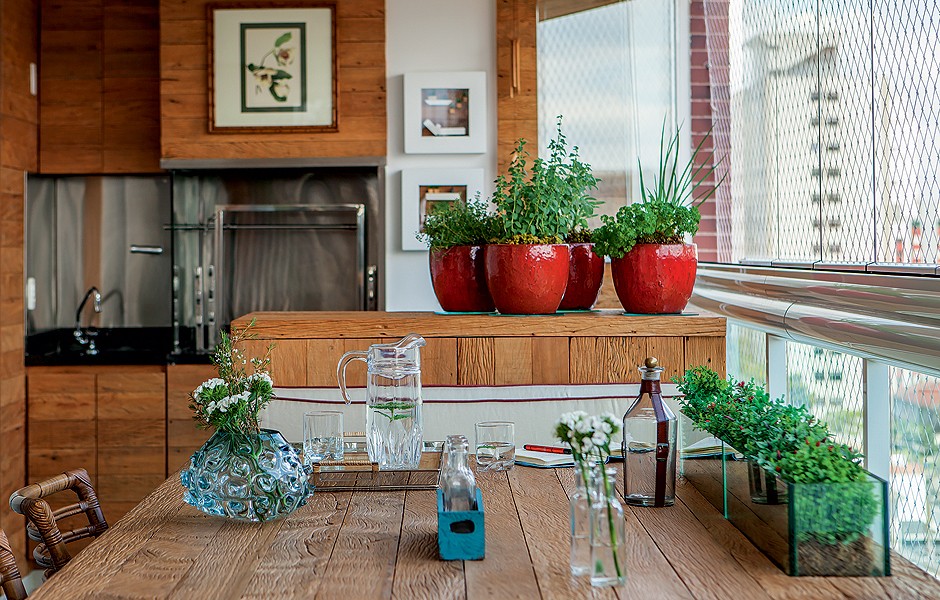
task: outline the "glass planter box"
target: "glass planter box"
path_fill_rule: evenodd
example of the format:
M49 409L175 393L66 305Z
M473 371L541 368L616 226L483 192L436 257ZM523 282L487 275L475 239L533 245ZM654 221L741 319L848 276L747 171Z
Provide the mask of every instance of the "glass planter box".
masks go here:
M789 576L890 576L889 527L887 508L887 482L867 472L865 480L860 482L803 484L786 482L749 459L735 460L734 453L722 453L719 460L690 459L683 461L684 476L748 538ZM719 491L715 484L716 479L724 484Z
M722 452L731 448L722 444L719 451L702 453L691 449L701 445L701 441L713 438L710 434L694 427L690 419L681 412L677 412L679 420L679 445L681 449L679 456L679 474L693 485L711 505L727 517L725 510L725 498L724 465L722 458Z

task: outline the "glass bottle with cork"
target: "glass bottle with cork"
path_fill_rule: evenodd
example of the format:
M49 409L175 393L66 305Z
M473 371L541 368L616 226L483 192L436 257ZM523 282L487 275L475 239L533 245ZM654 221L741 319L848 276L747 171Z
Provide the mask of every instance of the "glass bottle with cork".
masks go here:
M660 380L663 370L655 357L649 357L639 369L641 376L640 394L623 416L624 500L630 505L654 507L673 506L675 499L677 420L675 415L663 401Z

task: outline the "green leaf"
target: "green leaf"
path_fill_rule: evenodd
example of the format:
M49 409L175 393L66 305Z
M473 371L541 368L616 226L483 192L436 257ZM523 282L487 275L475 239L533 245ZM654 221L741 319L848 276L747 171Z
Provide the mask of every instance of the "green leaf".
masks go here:
M277 38L275 42L275 47L279 47L286 43L292 39L292 32L286 32Z
M257 70L261 68L261 67L256 65L252 63L248 63L247 67L248 70L253 73Z
M292 75L286 71L282 70L277 70L272 76L272 80L292 79Z
M269 86L269 91L276 101L283 102L287 100L286 96L281 96L277 93L275 85Z

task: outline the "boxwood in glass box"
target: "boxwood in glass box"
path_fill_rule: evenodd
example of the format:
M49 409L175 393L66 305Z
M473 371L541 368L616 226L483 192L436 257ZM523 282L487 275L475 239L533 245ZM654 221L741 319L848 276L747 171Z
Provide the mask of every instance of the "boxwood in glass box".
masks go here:
M723 504L725 516L760 549L789 575L882 576L890 574L886 482L864 470L859 464L863 456L852 448L834 441L828 427L802 407L789 406L781 400L771 400L761 386L751 382L725 381L708 368L698 367L687 372L678 382L683 393L682 410L697 427L707 431L742 453L745 460L734 460L734 453L722 453ZM714 489L702 490L714 505L717 495ZM703 479L693 477L689 479L697 488Z

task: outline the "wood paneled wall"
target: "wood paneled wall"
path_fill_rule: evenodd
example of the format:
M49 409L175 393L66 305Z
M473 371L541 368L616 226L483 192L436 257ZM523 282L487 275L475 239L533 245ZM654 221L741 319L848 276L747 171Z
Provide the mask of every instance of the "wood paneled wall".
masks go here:
M339 0L336 4L336 55L338 70L338 131L333 133L277 133L275 128L255 133L208 133L207 0L160 0L160 17L162 156L166 159L285 158L362 156L384 156L387 150L385 47L385 0ZM246 6L257 3L246 0Z
M499 385L628 383L640 381L637 368L649 356L656 356L666 369L663 379L668 381L692 366L705 365L724 375L725 369L725 336L680 336L674 337L632 336L578 337L549 337L428 337L426 347L422 351L422 384L480 386ZM298 340L278 340L272 353L271 375L276 385L286 387L336 387L336 364L344 352L351 350L366 350L371 344L388 343L388 339ZM346 369L349 386L365 386L365 365L355 361ZM245 352L252 356L262 356L270 340L243 341Z
M44 173L142 173L159 172L160 140L159 78L159 0L85 0L81 2L58 0L41 0L40 30L40 170Z
M0 498L6 499L10 493L25 484L26 408L25 388L23 279L24 269L24 216L25 172L37 170L38 102L29 89L29 63L37 63L37 0L0 0ZM25 532L23 519L11 512L7 502L0 503L0 524L7 534L19 558L25 555Z
M525 137L530 154L538 155L538 126L537 93L536 0L497 0L497 87L498 125L497 156L498 172L505 172L510 162L518 139Z
M272 342L271 375L278 387L336 386L336 364L345 351L367 349L372 344L393 342L411 332L419 332L428 344L421 351L423 384L431 385L581 384L639 382L637 367L649 356L656 356L665 369L664 380L669 380L693 366L706 365L723 375L725 370L725 319L712 315L623 317L620 309L593 313L546 316L439 315L431 313L348 313L338 312L254 313L237 319L232 326L242 328L254 319L253 339L243 342L246 353L260 358ZM347 376L351 386L365 384L365 366L356 361L349 366Z

